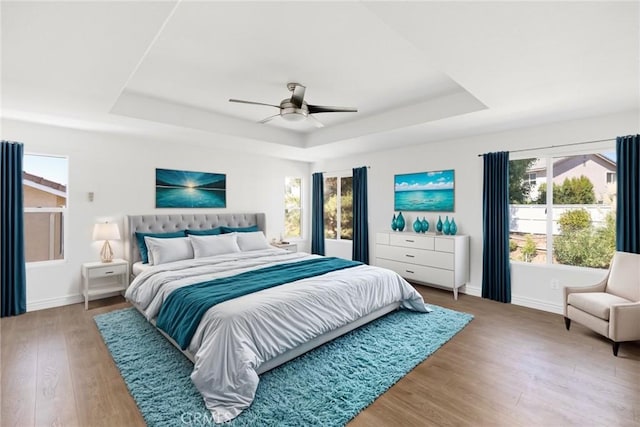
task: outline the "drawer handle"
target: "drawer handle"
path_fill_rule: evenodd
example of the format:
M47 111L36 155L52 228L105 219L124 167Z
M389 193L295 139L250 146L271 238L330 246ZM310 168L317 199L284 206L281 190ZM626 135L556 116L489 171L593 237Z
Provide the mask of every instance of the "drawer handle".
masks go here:
M415 258L415 256L410 254L405 254L405 256L411 258Z
M115 272L113 271L107 271L103 274L112 274Z
M405 241L410 243L414 243L414 240L406 239L405 240Z
M408 273L415 274L415 272L410 270L404 270Z

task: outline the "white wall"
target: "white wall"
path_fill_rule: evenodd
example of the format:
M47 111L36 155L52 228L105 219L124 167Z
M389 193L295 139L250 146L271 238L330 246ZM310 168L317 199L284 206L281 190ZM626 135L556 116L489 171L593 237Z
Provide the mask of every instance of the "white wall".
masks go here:
M375 231L389 229L393 212L393 183L395 174L447 169L455 169L455 213L446 215L454 217L458 226L458 234L469 234L471 239L470 281L464 292L476 295L481 295L482 267L482 210L483 160L478 154L496 151L507 151L612 138L623 135L640 133L638 110L609 116L554 124L454 140L429 143L422 145L317 162L313 164L312 171L339 170L368 165L370 244L372 260L375 256ZM561 266L530 265L523 263L512 263L512 303L560 313L562 309L562 285L568 285L594 283L604 277L605 271ZM585 150L616 147L613 142L598 144L586 144L575 147L540 149L510 154L511 159L562 153L577 154ZM403 212L409 230L416 214L424 213ZM338 255L333 245L326 244L327 255ZM437 213L425 213L432 226L437 218ZM558 281L558 290L553 285Z
M65 155L69 157L69 206L66 241L66 260L62 263L27 267L27 309L32 310L80 301L80 267L83 262L99 260L100 244L90 240L95 221L109 219L121 223L125 214L170 213L177 210L154 209L154 171L155 167L227 173L227 207L216 212L266 212L268 238L277 237L284 228L283 198L284 176L303 176L303 227L305 236L309 236L310 176L312 171L341 170L369 164L369 201L370 235L375 237L375 230L388 230L393 213L393 174L454 168L456 175L456 203L454 215L460 233L471 236L471 279L464 292L480 296L482 271L482 158L476 154L493 151L522 149L602 139L640 132L638 111L614 115L439 142L318 162L310 167L307 163L283 160L191 145L183 140L170 143L103 133L78 131L6 120L2 121L2 139L24 142L26 152ZM512 263L512 299L514 303L556 312L562 311L561 286L594 282L605 276L603 271L556 266L545 266ZM536 150L511 154L511 159L562 153L579 154L581 146L565 149ZM350 257L350 245L344 242L327 242L327 255ZM613 143L596 145L585 145L584 149L612 148ZM416 213L404 212L408 228L412 225ZM305 240L298 243L301 250L309 251L309 241ZM116 256L123 256L122 244L115 243ZM426 213L433 227L438 214ZM88 192L95 192L95 201L88 202ZM375 245L371 238L371 257L375 258ZM560 289L551 288L555 280L559 282Z
M303 200L309 200L310 167L308 163L284 160L192 145L184 141L171 143L104 133L80 131L2 120L2 139L24 142L25 152L64 155L69 157L69 203L65 245L66 261L27 266L27 310L32 310L62 305L81 301L81 266L82 262L99 260L100 243L91 241L93 224L97 221L107 219L119 223L122 233L124 216L128 214L173 213L175 209L155 209L155 168L164 168L223 173L227 174L227 209L194 209L189 211L198 213L213 212L265 212L267 219L267 238L278 237L284 229L284 176L298 176L303 178ZM124 256L122 242L112 242L116 258ZM305 237L309 235L308 208L302 211ZM308 250L308 241L297 242L302 250ZM95 192L94 202L88 200L88 192Z

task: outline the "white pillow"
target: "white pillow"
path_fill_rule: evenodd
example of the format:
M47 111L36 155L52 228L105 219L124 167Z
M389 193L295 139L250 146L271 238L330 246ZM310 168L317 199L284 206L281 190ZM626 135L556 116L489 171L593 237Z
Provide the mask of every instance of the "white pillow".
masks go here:
M199 258L225 254L230 253L241 252L237 242L237 233L228 233L230 234L212 235L189 235L193 249L195 258Z
M238 233L238 245L242 251L249 251L254 250L267 249L271 248L270 244L267 241L262 231L255 232L244 232Z
M149 249L147 246L147 253L148 265L152 266L154 265L153 254ZM145 244L146 246L146 242L145 240ZM146 238L145 239L146 241Z
M193 248L188 237L180 238L154 238L145 236L144 239L148 249L149 255L149 265L158 265L170 262L194 258Z

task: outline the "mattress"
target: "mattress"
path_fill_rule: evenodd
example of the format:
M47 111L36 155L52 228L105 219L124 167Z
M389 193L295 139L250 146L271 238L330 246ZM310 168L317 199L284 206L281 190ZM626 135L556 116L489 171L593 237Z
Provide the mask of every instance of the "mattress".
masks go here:
M133 263L131 271L132 271L132 275L137 276L143 272L152 268L152 266L148 264L144 264L140 261Z

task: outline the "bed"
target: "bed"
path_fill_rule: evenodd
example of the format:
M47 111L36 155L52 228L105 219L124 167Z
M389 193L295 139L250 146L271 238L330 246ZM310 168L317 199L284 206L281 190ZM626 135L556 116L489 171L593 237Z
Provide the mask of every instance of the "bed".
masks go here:
M429 311L422 298L405 280L392 271L348 261L283 250L268 245L262 233L266 228L265 214L260 213L244 214L139 215L126 217L125 226L125 257L136 269L125 297L170 341L195 364L191 379L201 394L215 422L220 423L236 418L253 400L261 374L347 332L401 307L422 312ZM182 230L213 230L224 227L229 233L220 237L190 237L195 253L200 242L236 240L241 250L212 254L202 251L194 258L141 266L141 255L135 233L170 233ZM187 302L196 289L228 295L245 292L244 286L265 287L209 306L191 306ZM193 325L190 334L176 333L176 323ZM256 241L257 235L262 236L263 242ZM182 242L182 236L170 244ZM144 238L148 244L158 242Z

